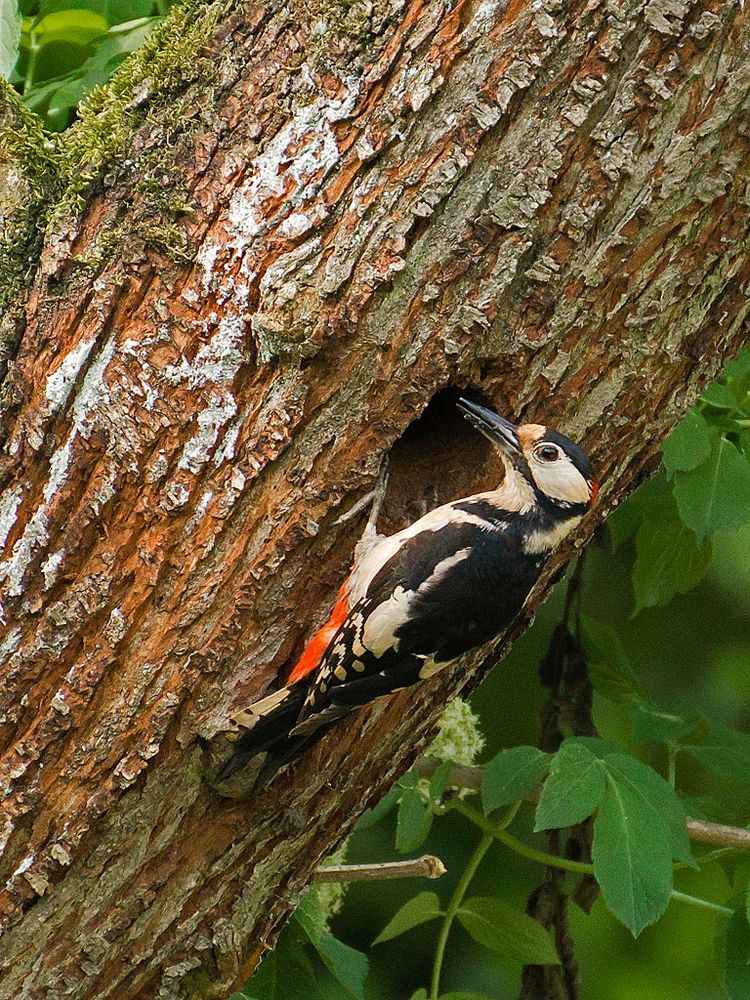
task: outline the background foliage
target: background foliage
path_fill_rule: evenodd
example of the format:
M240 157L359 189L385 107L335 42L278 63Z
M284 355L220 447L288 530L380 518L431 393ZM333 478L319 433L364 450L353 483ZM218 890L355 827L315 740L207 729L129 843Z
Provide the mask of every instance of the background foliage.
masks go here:
M750 858L729 849L691 848L684 833L685 814L746 827L750 818L750 670L750 352L744 352L663 444L663 469L619 508L589 551L574 612L561 584L546 603L532 628L470 701L476 715L460 701L450 708L433 753L446 762L483 763L480 793L458 794L447 786L449 763L440 766L429 780L411 771L361 823L346 848L349 861L381 861L427 850L444 860L449 874L439 883L408 881L355 884L346 893L327 885L306 896L276 947L238 997L312 999L510 1000L518 996L524 963L555 963L557 954L552 935L525 913L530 895L537 893L551 849L564 856L551 867L580 902L568 910L566 948L575 948L584 1000L750 1000L750 932L747 919ZM163 16L171 0L20 0L0 0L0 69L51 131L63 130L74 120L76 105L93 87L102 84ZM549 720L549 688L554 665L592 678L594 727L585 704L559 723L561 744L540 750L540 712ZM579 856L587 837L593 840L592 864Z
M0 71L21 93L26 104L41 116L49 131L62 131L74 121L76 106L93 88L106 82L125 57L140 45L174 0L20 0L17 11L12 0L0 0Z

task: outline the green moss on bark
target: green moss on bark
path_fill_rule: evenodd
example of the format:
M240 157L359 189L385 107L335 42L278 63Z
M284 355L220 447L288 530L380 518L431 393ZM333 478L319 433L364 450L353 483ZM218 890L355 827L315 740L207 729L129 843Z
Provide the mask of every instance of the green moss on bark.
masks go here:
M139 160L139 172L143 177L148 172L140 169L140 159L155 159L168 144L165 132L173 134L183 129L188 101L195 108L195 94L190 95L191 85L198 84L202 87L203 107L210 106L212 93L222 70L221 60L206 51L207 41L212 39L218 26L231 12L235 5L234 0L216 0L212 4L201 0L187 0L186 4L174 7L141 47L118 70L106 85L93 90L79 108L79 120L59 139L62 169L67 181L66 189L52 221L54 226L81 212L90 185L109 168L127 168ZM135 131L152 122L159 135L154 144L134 150ZM161 191L159 204L174 203L184 210L184 198ZM158 112L169 107L168 121Z
M35 267L46 220L47 207L62 188L54 145L44 130L39 117L25 107L16 93L8 84L0 79L0 215L3 225L0 241L0 380L4 375L7 360L12 351L19 332L21 290Z

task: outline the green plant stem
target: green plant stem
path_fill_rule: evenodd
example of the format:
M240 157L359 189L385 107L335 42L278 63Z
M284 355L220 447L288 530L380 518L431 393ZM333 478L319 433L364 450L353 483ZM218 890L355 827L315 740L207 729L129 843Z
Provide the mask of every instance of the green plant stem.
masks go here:
M446 946L452 923L461 904L467 889L481 862L494 840L493 835L485 833L471 856L447 907L440 930L433 965L429 1000L438 1000L440 975Z
M697 907L709 910L731 916L735 911L728 907L697 897L673 890L671 894L671 898L688 904Z
M445 950L452 923L460 907L467 889L481 862L495 838L498 830L502 831L512 822L521 804L520 800L509 807L500 822L492 825L492 831L486 831L470 858L445 912L438 939L432 972L429 1000L438 1000L439 983ZM459 804L464 805L459 798L451 802L451 807L458 809ZM467 807L472 812L476 811Z
M716 860L722 857L735 852L735 848L729 847L722 847L706 853L696 858L699 868ZM678 862L673 865L674 870L689 869L694 869L694 866L685 862Z
M676 783L676 764L678 749L678 747L671 741L667 743L668 763L668 772L667 779L672 788L675 789Z
M502 824L496 824L482 815L479 811L457 799L453 804L454 808L486 833L499 840L516 853L546 866L558 868L583 874L593 874L593 865L563 858L539 851L525 844L517 838L507 832Z

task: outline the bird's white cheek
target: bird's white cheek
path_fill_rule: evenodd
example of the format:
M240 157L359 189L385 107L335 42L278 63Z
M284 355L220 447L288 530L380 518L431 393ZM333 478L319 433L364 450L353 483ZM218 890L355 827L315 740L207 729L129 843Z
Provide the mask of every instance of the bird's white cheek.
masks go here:
M572 503L588 503L590 496L589 487L585 479L572 463L565 460L547 464L534 463L532 470L535 479L539 487L547 496Z

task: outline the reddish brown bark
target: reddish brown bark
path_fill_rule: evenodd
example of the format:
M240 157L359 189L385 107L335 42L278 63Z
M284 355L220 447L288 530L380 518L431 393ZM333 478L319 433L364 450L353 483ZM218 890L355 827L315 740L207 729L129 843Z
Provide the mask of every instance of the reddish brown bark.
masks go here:
M358 713L266 790L246 800L224 801L203 780L200 742L220 731L228 714L275 684L331 605L362 522L333 522L366 491L386 454L392 465L384 527L393 529L438 501L493 482L498 469L455 412L449 386L470 390L511 416L551 423L581 439L603 475L603 510L630 490L655 457L660 437L746 338L750 161L745 108L750 90L750 39L741 7L713 2L540 5L413 0L353 38L324 34L325 7L306 7L305 23L279 3L229 11L200 56L212 66L182 89L142 80L132 102L128 149L89 193L75 227L50 233L26 303L26 325L9 378L0 500L3 535L3 753L1 997L68 995L78 997L222 996L245 977L310 878L311 869L426 742L443 701L497 658L478 655L453 675ZM177 198L191 209L175 220Z

